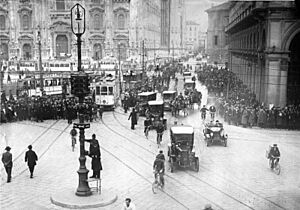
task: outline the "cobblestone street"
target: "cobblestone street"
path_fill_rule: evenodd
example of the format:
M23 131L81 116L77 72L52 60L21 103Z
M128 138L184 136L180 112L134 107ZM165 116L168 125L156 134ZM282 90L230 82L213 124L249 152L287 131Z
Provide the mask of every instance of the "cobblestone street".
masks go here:
M300 162L299 157L300 152L299 131L273 130L254 128L250 129L225 124L225 130L229 135L227 147L217 145L208 147L204 144L202 131L203 127L199 113L195 104L195 110L190 111L188 117L178 116L178 124L193 125L195 133L195 146L196 154L200 160L200 169L198 173L190 170L177 170L172 174L168 168L165 176L166 184L164 191L157 194L152 194L151 185L153 181L152 165L158 150L156 143L156 131L150 131L148 140L143 133L143 117L141 117L135 130L130 130L130 121L127 120L128 116L120 107L113 112L104 112L103 121L91 122L91 128L86 131L87 139L94 133L96 134L101 146L103 170L102 175L102 188L111 190L116 192L118 196L117 202L102 209L120 209L126 197L130 197L139 209L202 209L206 203L210 203L214 209L256 209L263 210L286 209L299 209L300 182L299 175ZM78 146L72 153L69 132L71 128L66 121L61 120L57 121L47 121L43 123L19 122L1 125L1 133L6 135L6 140L11 145L14 162L12 183L5 183L5 177L4 168L1 168L1 209L32 209L32 203L38 209L63 209L50 203L50 195L64 189L76 190L78 177L76 172L79 166L78 158L79 154ZM278 144L282 154L281 162L282 172L279 176L269 170L265 152L269 145L274 143ZM33 179L29 179L29 172L24 161L24 153L28 144L32 144L39 157L39 159ZM163 135L162 147L167 155L167 145L169 141L169 129ZM167 113L168 128L174 123L174 117ZM90 159L87 157L87 168L90 169ZM182 77L177 88L181 87Z

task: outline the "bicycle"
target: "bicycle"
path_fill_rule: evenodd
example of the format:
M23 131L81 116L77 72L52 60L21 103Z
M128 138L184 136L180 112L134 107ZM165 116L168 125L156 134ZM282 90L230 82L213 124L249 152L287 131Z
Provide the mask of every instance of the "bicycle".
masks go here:
M152 190L155 195L159 189L162 190L163 190L164 186L164 179L162 170L160 171L154 171L155 179L155 180L152 185Z
M277 157L272 157L270 158L269 159L269 165L271 169L275 174L279 175L281 171L281 167L279 163L279 158ZM272 169L272 166L272 159L274 159L274 165Z
M158 148L160 144L161 144L162 140L163 133L157 133L157 142Z
M206 112L201 112L201 119L204 120L206 119Z
M72 149L73 153L74 152L76 141L76 137L74 136L71 137L71 140L72 144L71 142Z
M148 140L149 130L150 132L150 126L147 126L145 129L145 135Z
M215 112L210 112L212 122L213 120L214 122L215 116Z

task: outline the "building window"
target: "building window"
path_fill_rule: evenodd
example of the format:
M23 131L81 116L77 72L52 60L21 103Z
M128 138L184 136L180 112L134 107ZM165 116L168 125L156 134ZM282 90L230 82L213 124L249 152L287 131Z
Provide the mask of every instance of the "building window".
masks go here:
M56 0L56 10L65 10L65 1L63 0Z
M23 59L26 60L30 60L32 58L31 45L29 44L24 44L23 47Z
M5 30L6 27L5 22L5 16L4 15L0 15L0 30Z
M93 51L94 51L93 55L93 59L96 60L100 60L102 57L102 48L100 44L95 44L93 47Z
M118 17L118 28L120 29L124 29L125 27L125 16L122 14L121 13Z
M95 14L94 17L94 29L96 30L100 30L103 26L102 15L100 14Z
M92 3L96 4L100 4L101 2L101 0L92 0Z
M3 60L8 60L9 56L8 55L8 45L6 43L2 43L2 45L0 42L0 54L1 52L0 56L0 60L5 59Z
M216 34L214 37L214 45L218 45L218 36Z
M56 56L59 57L63 56L68 53L68 39L66 35L58 35L56 38Z
M26 14L22 16L22 22L23 30L28 30L29 28L30 22L29 17L30 16Z

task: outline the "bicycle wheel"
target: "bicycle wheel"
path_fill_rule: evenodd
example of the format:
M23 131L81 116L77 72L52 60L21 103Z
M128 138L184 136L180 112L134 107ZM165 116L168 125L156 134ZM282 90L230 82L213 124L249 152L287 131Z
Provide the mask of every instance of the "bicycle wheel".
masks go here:
M281 170L280 164L278 162L274 168L274 172L278 175L280 174Z
M269 162L269 166L271 170L272 168L271 169L272 164L272 161L270 157Z
M154 181L152 185L152 190L154 194L156 194L158 190L158 182L156 181Z
M146 138L148 139L149 132L149 128L147 128L145 134Z

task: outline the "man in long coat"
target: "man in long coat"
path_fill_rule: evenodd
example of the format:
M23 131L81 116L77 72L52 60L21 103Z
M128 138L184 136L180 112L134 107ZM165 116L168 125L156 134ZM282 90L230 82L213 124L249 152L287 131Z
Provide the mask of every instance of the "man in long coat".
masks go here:
M8 146L5 148L6 152L2 154L2 161L4 165L5 169L7 173L7 182L11 182L11 173L13 164L12 159L12 154L10 152L11 148Z
M32 149L32 145L29 145L28 148L29 149L25 154L25 162L27 162L29 168L30 174L30 178L33 178L33 174L35 165L36 165L36 160L37 162L38 158L36 154Z
M131 129L134 130L134 127L137 123L137 114L134 108L133 107L132 111L129 116L128 120L131 119Z
M101 157L100 146L95 134L93 134L91 140L87 140L85 141L90 142L90 145L88 154L92 159L92 164L91 162L93 173L93 175L89 178L100 178L100 171L102 170Z

